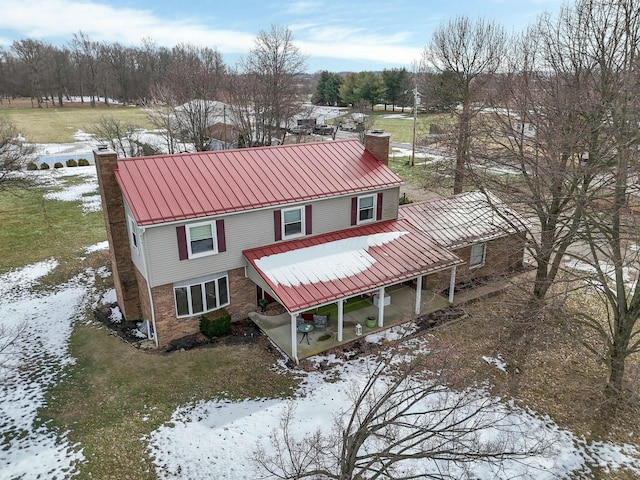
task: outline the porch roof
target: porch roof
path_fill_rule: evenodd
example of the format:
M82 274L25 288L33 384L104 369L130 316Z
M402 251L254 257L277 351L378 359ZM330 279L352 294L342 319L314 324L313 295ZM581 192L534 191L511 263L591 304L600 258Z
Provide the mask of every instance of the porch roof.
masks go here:
M355 295L464 263L461 259L404 220L392 220L306 238L279 243L244 251L244 255L250 265L271 289L279 301L292 313Z

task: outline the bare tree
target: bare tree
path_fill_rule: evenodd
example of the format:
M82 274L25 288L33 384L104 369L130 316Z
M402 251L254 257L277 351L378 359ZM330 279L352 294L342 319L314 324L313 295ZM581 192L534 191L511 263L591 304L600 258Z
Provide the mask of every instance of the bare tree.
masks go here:
M99 66L100 44L93 41L81 31L75 33L71 42L71 49L74 53L78 66L81 70L81 74L84 80L86 78L90 99L91 106L95 107L97 99L99 96L98 88L99 74ZM81 102L84 103L84 97L81 91Z
M23 144L19 137L19 133L15 125L5 118L0 117L0 192L5 191L9 191L13 192L18 189L27 187L33 184L29 177L25 176L23 171L33 152L32 148Z
M7 369L12 368L12 359L15 358L15 352L14 347L16 343L24 333L26 329L26 323L23 323L16 326L8 326L0 323L0 379L2 379Z
M292 430L296 411L291 407L287 408L281 418L279 427L271 435L269 448L259 444L252 459L269 475L282 479L325 478L338 480L391 478L398 479L436 479L459 478L470 472L473 464L481 464L489 470L499 471L507 460L520 461L535 454L543 453L546 447L542 441L519 430L507 419L509 410L500 407L498 401L477 390L455 391L445 384L452 372L445 364L446 355L431 354L412 356L411 360L400 361L395 355L386 356L373 366L365 382L352 388L349 393L350 404L336 414L331 429L326 433L317 430L297 439ZM482 437L490 429L501 433ZM415 462L420 462L420 467L416 469Z
M578 25L561 20L555 21L545 15L526 34L512 42L511 62L492 96L490 107L478 119L481 129L475 151L476 161L472 168L472 177L479 188L493 191L516 207L530 221L516 226L528 234L528 249L537 269L532 292L534 300L540 304L544 301L561 268L564 255L576 241L584 211L582 200L593 180L593 169L587 169L581 160L588 150L594 123L590 77L585 58L581 57L581 45L587 33Z
M436 29L429 45L425 50L423 56L423 66L425 70L430 66L442 72L449 72L455 84L461 108L456 107L449 109L456 117L455 149L456 153L453 190L453 194L462 193L464 186L465 169L471 160L472 120L482 107L478 104L485 77L494 74L498 69L505 52L506 36L503 28L495 23L481 19L472 22L468 17L456 17Z
M623 392L626 359L640 350L640 332L637 327L640 310L640 295L637 245L640 240L638 218L635 209L638 203L637 170L640 145L640 134L638 127L640 119L640 66L638 55L640 51L640 12L633 0L617 0L609 2L582 0L576 4L572 19L590 34L584 36L583 54L590 60L594 100L597 100L599 116L597 125L592 132L588 162L592 169L597 167L598 195L590 195L584 201L586 208L582 236L588 248L584 254L576 253L575 257L589 265L600 296L607 310L607 321L582 313L583 323L599 334L605 345L604 359L610 368L606 392L611 400L617 400Z
M134 125L126 124L112 116L102 116L98 120L90 129L91 133L95 134L97 139L108 144L120 157L133 157L147 155L151 155L159 153L157 149L151 145L139 139L140 127Z
M27 69L29 81L31 101L33 107L33 101L35 98L40 109L42 105L42 99L45 89L43 85L44 81L45 70L47 62L46 58L48 47L45 43L35 40L27 39L13 42L12 49Z
M230 84L230 92L235 110L234 115L238 122L237 126L250 140L249 144L270 145L276 139L282 140L285 130L287 120L300 111L302 102L298 92L299 77L304 71L306 58L294 44L290 30L273 24L269 32L261 31L256 38L254 47L240 63L240 71L235 74Z
M211 139L211 127L223 114L223 105L215 99L221 91L221 86L226 70L220 54L216 49L194 47L190 45L179 45L172 50L173 62L168 68L165 79L152 86L153 103L150 108L158 106L159 110L151 114L150 119L156 126L165 129L170 152L174 150L178 138L185 143L190 143L196 151L204 151L210 149Z

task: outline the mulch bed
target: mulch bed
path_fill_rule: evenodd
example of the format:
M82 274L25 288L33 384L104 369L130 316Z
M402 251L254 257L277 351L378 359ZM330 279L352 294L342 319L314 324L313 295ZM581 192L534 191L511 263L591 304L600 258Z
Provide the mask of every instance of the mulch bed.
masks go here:
M168 352L191 349L199 347L212 347L226 345L244 345L257 343L264 335L254 322L248 318L231 324L231 332L227 335L213 339L209 339L200 333L187 336L171 341L164 351ZM105 326L115 335L138 348L141 348L150 341L136 334L139 322L122 320L118 322L112 321L111 314L112 308L118 307L116 303L103 305L93 310L94 320Z

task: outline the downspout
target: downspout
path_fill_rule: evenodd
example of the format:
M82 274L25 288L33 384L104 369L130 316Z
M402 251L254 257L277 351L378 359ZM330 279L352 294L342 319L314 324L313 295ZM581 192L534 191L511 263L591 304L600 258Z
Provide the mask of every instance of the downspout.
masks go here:
M147 257L146 240L146 228L142 226L141 231L141 237L143 241L141 241L141 246L143 250L143 254L142 256L144 268L145 281L147 289L148 296L150 304L151 316L151 320L154 334L153 338L156 349L159 346L157 328L156 329L155 310L154 303L149 280L148 261Z

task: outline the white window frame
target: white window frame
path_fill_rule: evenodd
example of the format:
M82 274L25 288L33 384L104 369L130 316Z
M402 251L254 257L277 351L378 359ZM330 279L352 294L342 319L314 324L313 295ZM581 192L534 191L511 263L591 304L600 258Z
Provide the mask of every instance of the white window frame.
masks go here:
M300 206L298 207L287 208L281 210L281 233L282 239L290 239L300 237L305 235L306 229L305 206ZM285 212L300 211L300 220L301 228L299 233L291 234L286 234Z
M186 240L188 252L188 259L197 258L217 254L218 252L218 247L216 225L216 221L210 222L202 222L185 225L186 236ZM211 230L212 246L212 250L203 252L192 252L191 233L191 229L194 228L200 227L203 226L210 226Z
M470 253L469 268L479 268L485 264L486 256L486 247L487 245L485 241L484 243L480 243L471 245L470 249ZM476 250L474 255L474 249L479 249L480 247L482 250L480 255ZM474 258L479 259L474 262Z
M136 223L132 216L128 216L129 238L130 243L131 247L136 253L139 251L140 243L140 237L138 233L138 228Z
M204 314L213 311L223 308L230 304L230 288L228 275L225 271L225 273L196 278L191 280L174 284L173 288L174 292L174 299L176 318L186 318ZM185 288L187 296L187 300L189 311L187 314L180 314L178 309L177 290ZM200 290L202 298L200 299L204 308L200 311L194 312L193 309L192 286L200 285ZM206 292L205 285L214 282L215 286L216 305L210 307L206 303ZM226 288L226 303L220 303L220 280L225 278Z
M358 225L372 222L376 220L377 202L377 194L371 194L369 195L364 195L357 197L357 220L356 224ZM372 208L371 206L372 213L371 218L361 220L360 215L361 211L364 210L361 206L361 201L368 198L372 198Z

